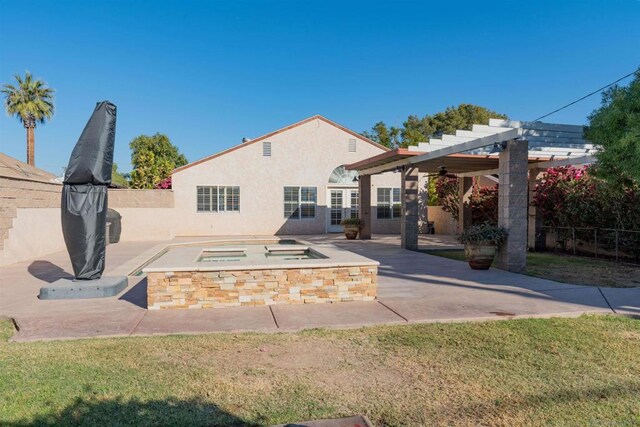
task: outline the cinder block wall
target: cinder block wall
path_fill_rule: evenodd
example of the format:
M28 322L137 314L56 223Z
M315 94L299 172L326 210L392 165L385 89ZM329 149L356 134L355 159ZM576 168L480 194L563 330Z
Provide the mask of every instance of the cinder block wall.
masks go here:
M62 185L58 184L27 180L23 180L0 177L0 250L4 249L4 242L8 237L13 224L13 220L17 217L18 209L35 208L53 208L60 207L60 202Z
M13 178L0 177L0 266L35 258L50 253L65 249L61 228L60 209L62 184ZM174 232L172 213L174 204L172 190L146 190L112 189L109 192L109 207L116 210L122 217L122 228L121 241L140 240L159 240L172 239Z

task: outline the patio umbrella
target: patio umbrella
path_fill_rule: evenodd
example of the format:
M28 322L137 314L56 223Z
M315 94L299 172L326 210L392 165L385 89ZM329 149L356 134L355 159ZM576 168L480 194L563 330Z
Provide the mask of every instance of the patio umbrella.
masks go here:
M92 280L100 278L105 268L107 197L107 189L111 181L116 124L116 106L108 101L98 103L73 150L64 176L61 208L62 230L76 280Z

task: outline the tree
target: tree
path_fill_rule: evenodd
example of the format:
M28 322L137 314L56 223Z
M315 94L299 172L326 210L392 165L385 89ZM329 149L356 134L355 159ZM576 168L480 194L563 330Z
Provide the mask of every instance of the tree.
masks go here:
M399 138L401 131L399 128L394 127L388 128L384 122L380 121L374 125L370 131L365 131L361 134L366 137L374 141L387 147L392 149L397 147L399 142L398 138Z
M406 147L412 145L416 145L421 142L427 142L430 137L437 137L443 134L454 134L456 130L470 130L473 124L488 124L490 118L498 118L507 119L506 115L495 112L484 107L468 104L461 104L456 107L448 107L445 111L430 115L426 115L422 118L416 115L409 115L400 128L393 127L388 128L384 122L379 122L369 131L364 131L363 135L390 148Z
M600 150L596 153L598 166L595 173L602 178L614 183L629 185L631 181L640 182L640 69L628 87L614 86L603 93L602 105L589 116L589 124L585 132L585 137L590 141L599 146Z
M36 123L45 123L45 120L52 118L54 113L53 96L54 90L47 87L45 82L33 78L31 73L26 72L24 78L18 75L14 75L18 85L4 84L2 91L5 95L5 109L9 115L16 116L26 129L27 145L27 163L35 167L35 138L34 134Z
M130 146L132 153L132 158L133 170L131 174L131 187L151 189L162 180L168 177L175 168L182 166L188 163L186 157L172 144L167 136L159 133L152 136L142 135L137 137L131 141Z
M114 162L112 166L112 175L111 179L113 184L119 187L129 187L128 174L123 174L118 171L118 167L117 163Z

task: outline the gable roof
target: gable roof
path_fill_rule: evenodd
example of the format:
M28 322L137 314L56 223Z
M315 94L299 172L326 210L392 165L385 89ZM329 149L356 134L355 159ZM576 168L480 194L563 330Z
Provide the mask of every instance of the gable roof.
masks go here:
M249 145L268 139L274 136L310 122L317 119L322 121L345 132L354 136L372 145L385 151L389 151L389 148L367 138L359 134L320 115L315 115L308 118L267 134L263 135L259 137L206 157L180 167L173 170L173 173L178 172L208 161Z

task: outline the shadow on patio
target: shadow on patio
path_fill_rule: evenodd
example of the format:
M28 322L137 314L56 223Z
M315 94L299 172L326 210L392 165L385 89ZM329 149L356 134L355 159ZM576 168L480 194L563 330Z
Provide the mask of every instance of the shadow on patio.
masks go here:
M74 275L65 271L65 270L57 265L45 260L34 260L27 268L28 272L34 277L48 283L52 283L60 279L73 279Z

